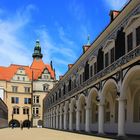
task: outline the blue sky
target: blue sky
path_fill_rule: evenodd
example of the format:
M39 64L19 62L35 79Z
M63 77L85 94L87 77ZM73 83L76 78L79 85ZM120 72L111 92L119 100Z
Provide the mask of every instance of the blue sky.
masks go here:
M36 40L39 39L42 48L42 52L44 56L43 59L45 63L49 63L52 59L54 66L56 70L57 76L62 75L67 71L67 65L75 62L82 53L82 46L87 43L87 36L90 35L90 42L93 42L94 40L99 34L110 22L109 13L111 9L120 10L127 1L128 0L1 0L0 5L0 58L1 56L0 63L1 66L7 66L12 63L17 64L30 65L32 62L32 55Z

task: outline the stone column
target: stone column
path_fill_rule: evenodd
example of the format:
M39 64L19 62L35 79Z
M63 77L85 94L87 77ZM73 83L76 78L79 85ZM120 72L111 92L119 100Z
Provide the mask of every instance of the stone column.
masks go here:
M73 112L70 111L69 114L69 130L72 131L73 129L73 121L72 119L73 115L72 117L73 113Z
M56 117L56 129L58 129L58 120L59 122L58 117L59 114L57 110Z
M104 105L103 104L99 104L98 107L99 114L98 112L99 116L98 114L98 121L99 119L98 124L98 133L100 134L104 134Z
M86 109L86 121L85 128L86 132L90 132L90 108L88 107L84 108Z
M59 119L60 123L59 121L60 126L59 124L59 129L62 129L62 112L60 112L60 121Z
M76 130L79 131L80 131L80 110L78 108L76 111Z
M125 100L123 99L118 99L119 104L118 117L118 136L125 136Z
M50 126L52 129L52 113L51 111L50 118Z
M64 112L64 130L68 129L67 128L67 114L68 113Z
M56 120L55 115L54 113L53 118L53 128L55 128L55 126L56 124L55 125L56 121L55 118Z
M51 122L50 117L50 113L49 115L49 123L48 121L49 125L49 129L51 127L50 122Z

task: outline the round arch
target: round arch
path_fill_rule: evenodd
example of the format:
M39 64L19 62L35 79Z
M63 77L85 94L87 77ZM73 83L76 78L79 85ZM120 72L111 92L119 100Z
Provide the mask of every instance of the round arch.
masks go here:
M138 65L133 67L127 72L127 73L124 78L123 80L121 93L120 98L125 99L126 99L126 96L127 92L126 92L130 81L134 81L131 79L140 79L140 73L139 75L140 71L140 66Z
M86 104L86 98L84 94L81 94L78 100L77 105L77 109L80 109L81 111L81 104L84 103Z
M9 127L20 127L20 122L18 120L14 119L9 122Z
M76 99L74 98L73 97L69 105L69 106L71 113L73 111L75 106L76 106Z
M31 127L31 121L29 120L24 120L22 125L24 126L22 127Z
M104 104L106 96L108 90L112 90L110 91L115 92L117 93L118 89L118 86L115 80L113 79L108 79L105 83L103 87L101 97L100 95L101 103L103 103ZM114 98L116 97L111 97Z
M94 95L97 96L98 96L98 92L96 88L95 87L91 89L88 95L87 100L87 107L90 107L92 98Z

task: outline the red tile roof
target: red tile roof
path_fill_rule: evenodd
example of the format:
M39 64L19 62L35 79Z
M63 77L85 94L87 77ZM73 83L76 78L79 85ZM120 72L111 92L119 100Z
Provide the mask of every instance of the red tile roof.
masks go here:
M34 59L32 64L29 68L29 66L18 65L12 64L8 67L4 67L0 66L0 80L4 80L8 81L12 79L15 74L17 73L18 69L22 68L26 71L25 72L29 78L31 80L32 80L32 76L34 80L37 80L41 75L44 70L45 69L47 68L51 76L51 78L55 79L55 75L54 71L51 67L50 65L46 64L45 65L41 59L38 60ZM32 75L33 72L33 76Z

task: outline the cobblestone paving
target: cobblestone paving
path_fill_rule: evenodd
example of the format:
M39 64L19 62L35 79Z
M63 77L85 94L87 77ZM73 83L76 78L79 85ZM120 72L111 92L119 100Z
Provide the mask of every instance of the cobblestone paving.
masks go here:
M25 128L22 130L19 128L9 129L11 128L6 128L4 129L0 129L0 140L108 140L104 138L94 137L96 136L91 136L80 134L73 133L60 131L53 130L49 129L41 128L33 128L29 129Z

